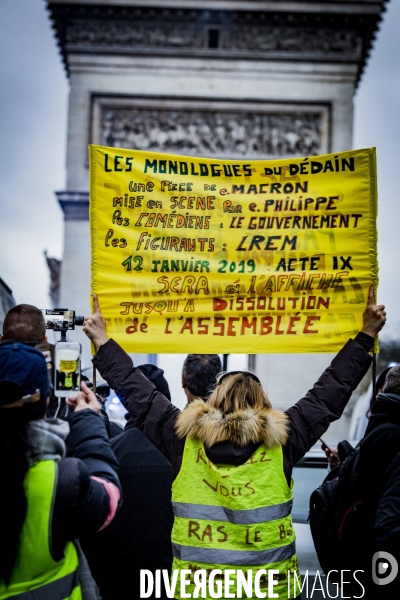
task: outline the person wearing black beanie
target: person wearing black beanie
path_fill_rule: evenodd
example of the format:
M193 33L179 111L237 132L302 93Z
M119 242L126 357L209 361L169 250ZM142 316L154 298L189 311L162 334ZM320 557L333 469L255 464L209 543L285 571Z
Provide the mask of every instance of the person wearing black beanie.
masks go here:
M161 393L171 402L171 396L168 383L164 376L164 371L155 365L153 364L144 364L137 367L153 384L157 390Z

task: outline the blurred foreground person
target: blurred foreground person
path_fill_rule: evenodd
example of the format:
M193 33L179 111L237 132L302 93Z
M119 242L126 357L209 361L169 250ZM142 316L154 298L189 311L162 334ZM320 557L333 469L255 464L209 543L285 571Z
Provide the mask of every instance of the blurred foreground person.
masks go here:
M348 440L359 440L364 436L376 397L373 391L373 384L372 381L366 393L359 397L353 410L348 436ZM324 451L329 464L329 470L340 463L337 447L329 448L323 443L321 447ZM377 375L375 383L376 394L380 393L385 385L386 377L393 365L386 368Z
M84 384L77 397L69 400L74 411L69 423L55 419L44 420L49 390L49 381L45 359L40 351L24 344L13 343L0 346L0 475L2 483L0 498L0 599L17 598L48 598L52 600L80 600L82 596L78 572L78 555L72 540L85 533L106 527L115 515L120 496L118 479L115 472L116 460L110 447L103 421L98 414L100 406L95 397ZM68 435L68 457L66 458L66 439Z
M364 509L366 516L365 530L373 534L360 545L361 562L366 578L366 598L373 599L380 597L383 588L386 597L395 598L400 594L400 577L397 571L400 567L400 364L388 370L382 392L377 395L375 403L371 407L371 413L365 435L367 442L361 445L360 456L360 484L366 506ZM381 553L373 566L372 557ZM383 564L389 565L385 570ZM371 573L375 580L371 580ZM388 552L391 556L384 555Z
M218 568L224 570L279 569L278 583L272 590L282 598L288 598L288 577L290 573L292 591L294 571L299 576L291 514L293 491L291 476L293 467L326 431L330 423L340 417L353 391L367 371L372 360L368 353L378 332L387 320L384 305L375 305L372 286L363 318L363 328L354 340L349 340L311 390L296 404L284 413L273 409L257 377L249 372L226 373L219 380L207 403L200 399L194 400L181 412L150 386L128 356L107 334L96 296L94 296L94 314L85 319L84 330L98 351L93 361L100 373L115 390L137 426L171 462L176 478L173 484L172 497L175 517L172 535L173 569L192 571L191 583L185 591L193 593L193 576L197 570ZM138 401L139 393L147 385L148 397ZM261 591L266 592L269 586L263 576L260 582ZM174 596L180 598L178 584Z
M93 576L99 588L103 600L129 600L140 597L140 569L146 569L154 572L159 569L171 570L172 562L171 532L173 524L173 516L171 500L171 490L173 475L171 464L134 424L132 419L128 418L124 431L110 442L119 463L118 472L124 500L118 514L107 529L94 535L85 536L81 541ZM169 385L163 375L163 370L150 363L138 367L156 389L170 400ZM159 597L166 598L163 591Z

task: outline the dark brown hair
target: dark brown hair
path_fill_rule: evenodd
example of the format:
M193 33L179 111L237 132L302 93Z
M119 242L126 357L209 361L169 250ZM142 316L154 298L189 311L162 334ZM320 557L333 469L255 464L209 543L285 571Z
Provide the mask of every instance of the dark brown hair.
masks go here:
M27 304L20 304L10 309L5 317L3 327L3 336L5 340L32 341L41 342L46 333L45 321L41 310L34 306Z

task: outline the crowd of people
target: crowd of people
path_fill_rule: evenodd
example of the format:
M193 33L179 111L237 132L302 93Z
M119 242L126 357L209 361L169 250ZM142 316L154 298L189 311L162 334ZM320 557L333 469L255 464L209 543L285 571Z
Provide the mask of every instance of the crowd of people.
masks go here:
M360 332L344 346L310 391L285 412L274 410L256 374L247 371L223 372L219 355L191 354L185 359L181 382L188 401L182 412L171 401L169 387L162 370L153 365L133 365L131 357L108 335L96 294L93 298L94 313L86 318L83 329L97 351L92 362L109 387L113 389L128 412L125 429L112 428L97 396L82 381L80 393L68 399L69 410L65 418L54 418L57 402L51 390L51 352L41 311L31 305L17 305L6 315L0 345L0 473L3 484L0 498L0 599L33 600L91 599L116 600L140 597L140 571L178 571L175 597L180 598L180 573L190 572L186 593L194 592L196 571L218 569L225 571L275 569L280 572L273 590L281 598L288 598L288 573L299 575L291 513L293 496L292 469L343 412L353 392L369 369L374 340L387 319L383 304L375 304L371 287ZM371 520L367 523L371 552L389 552L400 560L400 437L394 429L387 433L381 424L400 423L400 367L393 367L387 374L370 414L367 434L377 428L377 436L363 454L363 484L371 499ZM366 579L366 597L378 598L372 576ZM163 585L151 597L168 597ZM261 579L261 590L268 592L268 581Z

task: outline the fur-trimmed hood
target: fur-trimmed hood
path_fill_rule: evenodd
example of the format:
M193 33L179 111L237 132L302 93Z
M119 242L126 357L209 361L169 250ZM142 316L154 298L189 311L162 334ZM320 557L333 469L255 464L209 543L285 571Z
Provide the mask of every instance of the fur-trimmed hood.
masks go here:
M285 444L288 436L289 422L286 414L280 411L270 409L266 407L260 410L250 409L242 410L232 413L224 414L219 410L200 399L196 399L187 406L178 417L176 427L179 438L190 437L200 439L208 448L219 442L229 441L238 446L245 446L250 443L265 443L267 447L272 447Z

